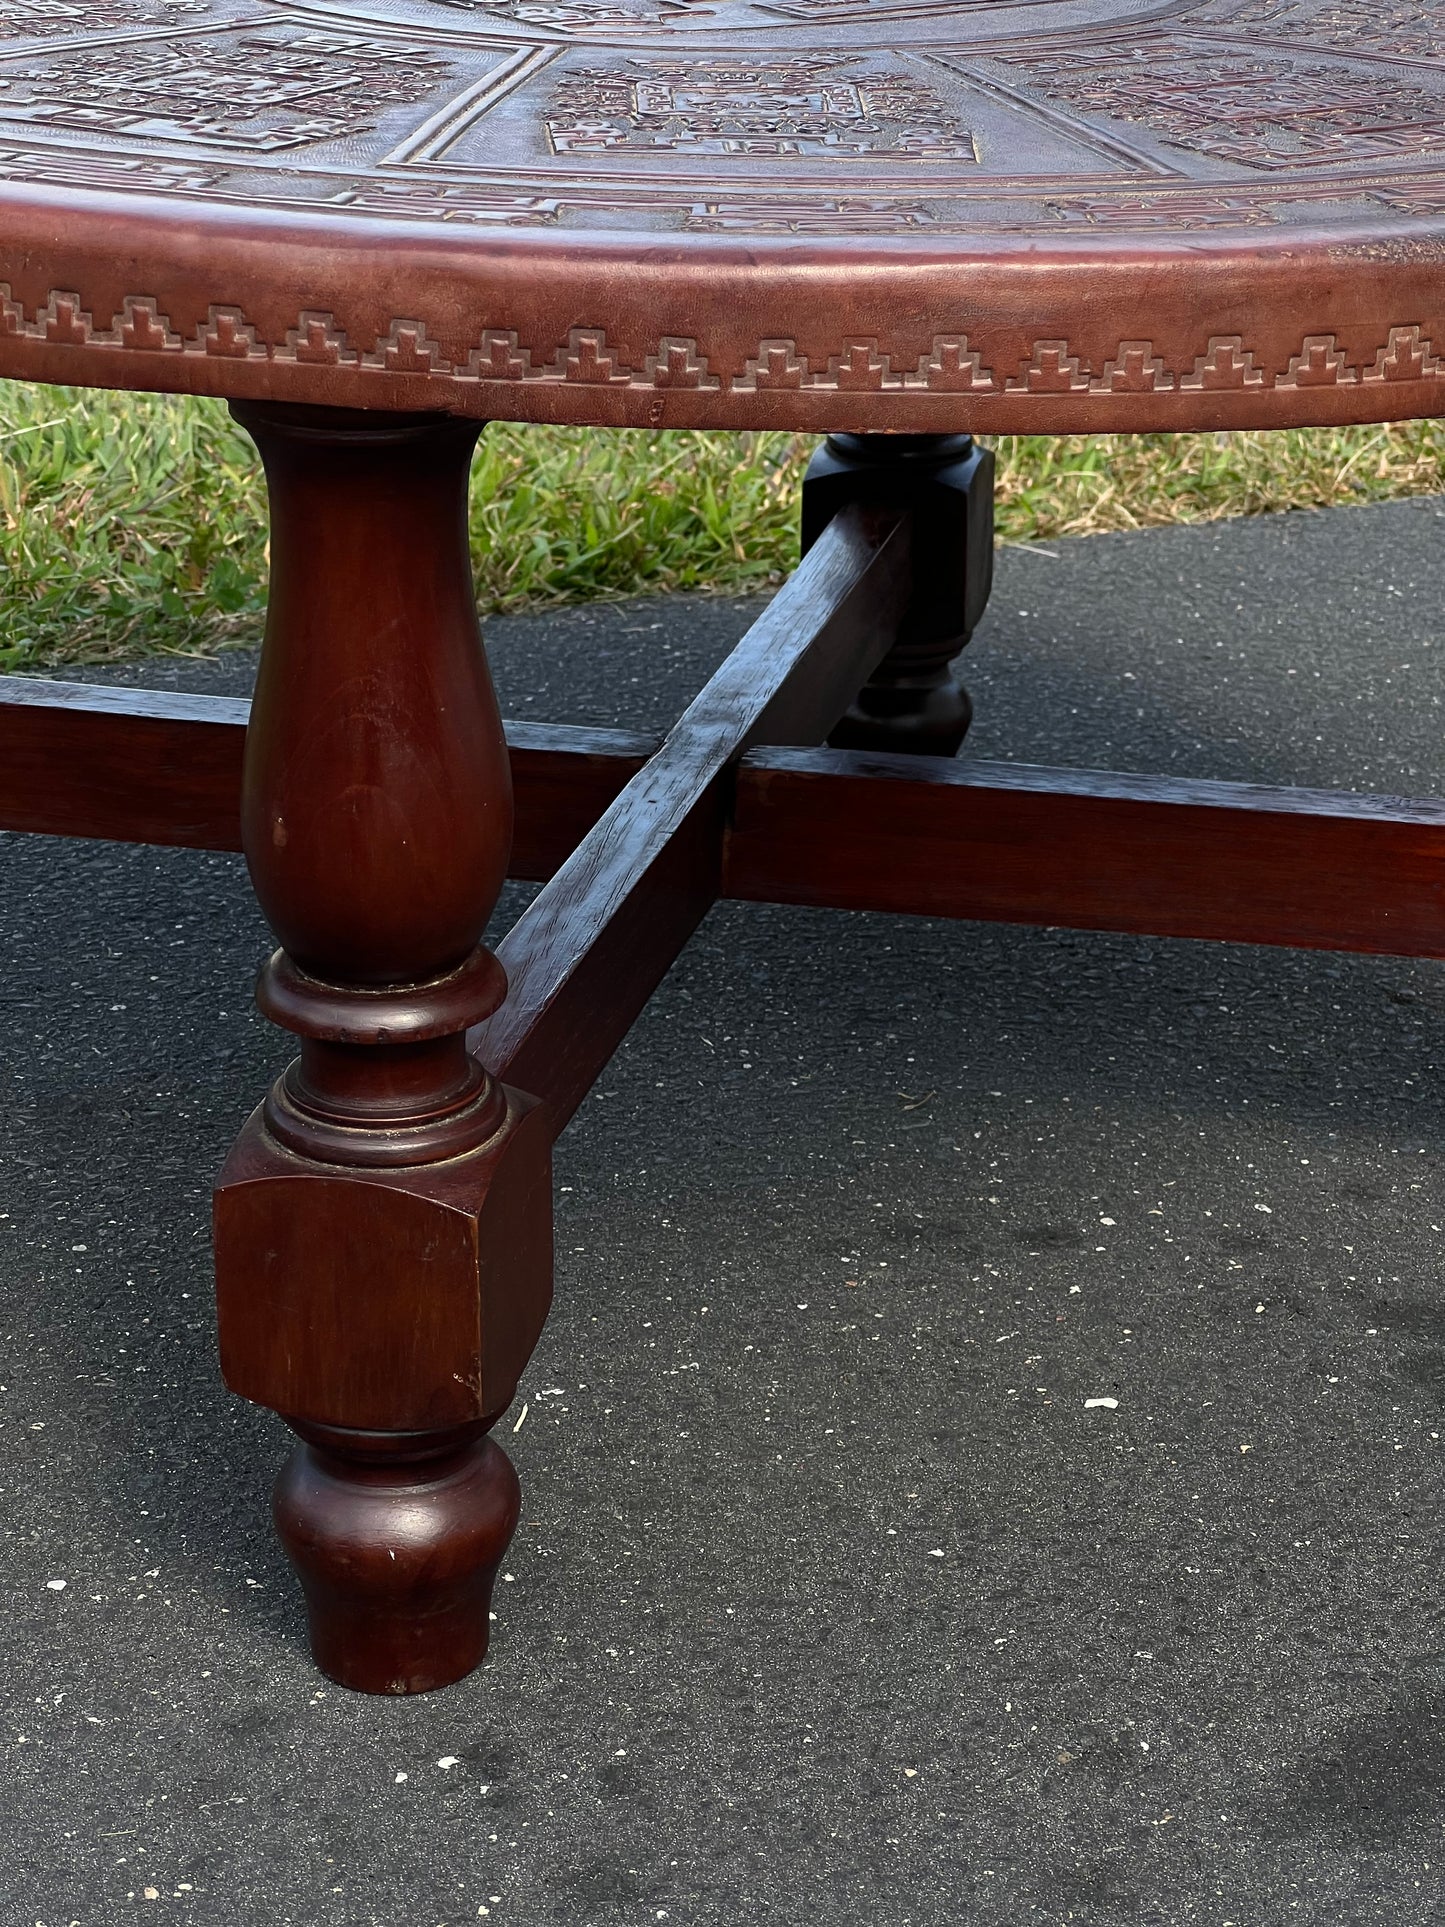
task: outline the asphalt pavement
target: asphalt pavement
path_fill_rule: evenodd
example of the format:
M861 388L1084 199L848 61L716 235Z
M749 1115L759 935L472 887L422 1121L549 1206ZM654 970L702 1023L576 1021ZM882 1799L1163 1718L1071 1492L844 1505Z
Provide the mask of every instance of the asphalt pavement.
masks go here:
M714 911L557 1148L557 1306L501 1437L525 1494L485 1669L458 1688L402 1702L355 1697L319 1678L306 1655L299 1595L268 1526L268 1487L289 1435L218 1382L208 1264L208 1190L230 1139L288 1050L252 1010L250 984L269 943L237 858L6 836L0 914L0 1332L0 1922L78 1927L148 1918L215 1927L1013 1927L1445 1922L1445 1619L1439 1531L1445 1424L1440 967L1410 962L734 905ZM995 599L967 660L978 756L1425 794L1445 791L1445 502L1425 501L1003 550ZM535 719L662 726L728 650L757 604L676 597L495 622L489 633L505 711ZM109 674L235 694L253 666L241 655Z

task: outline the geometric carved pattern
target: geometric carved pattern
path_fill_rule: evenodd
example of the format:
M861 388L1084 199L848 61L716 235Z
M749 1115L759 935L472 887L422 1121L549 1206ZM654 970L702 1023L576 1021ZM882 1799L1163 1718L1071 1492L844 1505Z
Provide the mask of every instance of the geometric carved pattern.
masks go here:
M0 0L0 37L33 39L66 36L151 25L165 26L178 24L180 17L205 14L208 0Z
M1306 44L1311 47L1380 51L1397 58L1430 59L1445 56L1445 21L1437 4L1423 0L1242 0L1232 0L1232 4L1215 5L1190 16L1185 24L1206 23L1253 37L1259 34Z
M181 136L189 143L270 152L366 132L389 105L426 100L448 74L446 61L377 39L314 33L285 36L249 34L228 43L187 39L148 41L54 55L20 73L0 72L0 107L9 119L113 135Z
M345 329L338 327L332 314L321 311L305 311L301 316L297 326L288 330L283 343L275 351L276 361L307 365L334 367L358 363L359 357L349 345Z
M1306 336L1299 354L1291 358L1287 371L1279 377L1276 385L1282 387L1332 386L1354 383L1358 372L1349 366L1344 355L1338 348L1334 334Z
M663 26L673 19L685 18L689 10L685 0L440 0L440 4L503 16L534 27L564 31L575 29L614 32L643 30Z
M677 62L635 58L616 68L577 68L560 79L546 109L546 128L553 150L560 154L597 154L622 149L720 155L772 156L795 155L829 159L863 156L975 161L973 136L955 123L939 97L905 74L844 73L851 63L842 57L814 56L806 60L767 63L717 59Z
M0 0L0 304L0 372L555 420L840 428L1199 426L1445 412L1445 0Z
M1204 354L1197 359L1192 370L1181 378L1179 386L1184 390L1226 391L1265 386L1265 371L1255 366L1253 353L1245 349L1241 336L1211 337Z
M1069 343L1063 340L1043 340L1035 343L1032 361L1020 374L1008 383L1008 391L1038 394L1052 394L1089 391L1090 378L1082 369L1079 358L1069 352Z
M1105 362L1099 374L1090 383L1091 390L1100 393L1139 393L1163 391L1173 387L1175 378L1166 368L1162 358L1154 354L1152 342L1147 341L1131 341L1121 343L1116 355Z
M1277 372L1261 368L1240 337L1211 337L1188 370L1170 371L1149 340L1124 341L1093 370L1064 340L1037 340L1027 361L1001 384L962 335L939 336L911 366L896 367L874 338L847 339L836 352L812 361L790 338L765 339L735 375L719 374L696 339L665 335L631 367L603 328L575 327L547 355L538 354L512 330L486 328L460 364L454 365L422 319L396 319L368 351L359 352L333 314L308 309L276 344L266 344L240 308L212 304L205 322L183 341L152 297L128 296L107 327L98 328L78 292L56 290L29 321L8 284L0 283L0 337L122 352L270 361L281 365L335 367L432 377L445 384L552 384L747 393L818 390L846 393L900 391L958 394L1097 395L1437 381L1445 385L1445 363L1418 325L1392 327L1364 367L1351 366L1331 333L1308 335Z
M1091 53L1003 55L1003 61L1053 100L1147 127L1174 145L1251 168L1293 168L1312 161L1350 162L1445 152L1445 94L1389 73L1361 74L1288 56L1261 59L1215 49L1197 51L1165 42L1150 46L1104 47Z
M1123 341L1093 369L1063 341L1035 341L1029 359L1000 384L964 335L935 335L929 353L900 369L871 336L849 339L835 353L812 360L790 338L761 341L736 375L719 374L700 344L687 335L665 335L632 367L601 328L573 328L548 356L536 353L509 328L486 328L460 364L453 365L423 320L395 320L366 353L358 353L334 315L309 307L273 346L264 341L239 307L214 304L202 325L183 341L153 298L129 294L106 328L99 328L76 291L55 288L30 321L7 283L0 281L0 336L76 347L117 349L126 355L191 355L426 376L445 383L579 383L585 387L636 387L761 394L773 389L828 389L840 394L903 389L941 395L1138 395L1184 391L1317 387L1383 382L1445 382L1445 361L1419 326L1391 327L1365 366L1352 366L1330 332L1306 335L1282 369L1261 368L1240 335L1213 335L1187 370L1170 370L1150 341Z
M1419 327L1401 328L1391 328L1386 344L1381 349L1374 363L1363 371L1362 380L1384 382L1415 381L1439 377L1445 370L1445 365L1433 354L1431 341L1423 338Z
M1132 198L1118 195L1107 199L1096 196L1076 195L1048 203L1051 212L1064 224L1139 232L1163 232L1246 226L1272 226L1276 218L1267 206L1242 194L1174 191L1156 196Z

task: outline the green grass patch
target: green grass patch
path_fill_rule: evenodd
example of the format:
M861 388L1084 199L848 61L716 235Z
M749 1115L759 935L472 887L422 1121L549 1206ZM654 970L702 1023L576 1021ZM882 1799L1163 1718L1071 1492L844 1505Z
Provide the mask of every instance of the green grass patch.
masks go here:
M217 402L0 383L0 669L158 653L202 654L259 636L266 578L265 497L249 441ZM479 602L492 611L686 588L730 594L772 586L797 562L797 487L813 440L784 434L617 432L495 425L484 434L473 474L471 525ZM1164 437L1006 438L1000 442L999 536L1012 542L1435 492L1445 487L1445 424L1429 422L1368 429Z

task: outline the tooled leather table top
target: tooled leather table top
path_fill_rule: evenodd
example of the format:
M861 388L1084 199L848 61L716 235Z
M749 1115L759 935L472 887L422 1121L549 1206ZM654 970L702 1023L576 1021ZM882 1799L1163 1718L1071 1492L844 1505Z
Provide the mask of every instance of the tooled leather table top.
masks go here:
M1440 0L342 0L0 0L0 374L374 407L451 409L495 417L605 423L1012 431L1264 425L1445 413L1445 4Z

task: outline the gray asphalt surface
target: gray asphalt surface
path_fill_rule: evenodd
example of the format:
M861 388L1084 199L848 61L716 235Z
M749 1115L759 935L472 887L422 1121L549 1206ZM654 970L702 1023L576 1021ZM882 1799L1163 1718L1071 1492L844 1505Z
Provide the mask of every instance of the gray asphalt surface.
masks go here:
M3 1338L0 1921L48 1927L153 1918L218 1927L820 1927L1051 1923L1434 1923L1445 1920L1445 1634L1439 1552L1445 1317L1439 1288L1442 972L1416 963L734 906L714 912L559 1147L557 1309L502 1437L526 1495L485 1670L448 1693L395 1703L353 1697L316 1676L266 1503L285 1428L225 1394L214 1367L206 1197L231 1135L287 1052L249 1004L266 938L238 860L5 837L0 1269ZM1003 551L997 593L969 661L978 755L1425 793L1442 791L1445 504L1432 501ZM647 725L669 720L747 622L751 604L637 602L492 625L496 674L509 714ZM146 670L145 679L232 692L250 673L244 657Z

